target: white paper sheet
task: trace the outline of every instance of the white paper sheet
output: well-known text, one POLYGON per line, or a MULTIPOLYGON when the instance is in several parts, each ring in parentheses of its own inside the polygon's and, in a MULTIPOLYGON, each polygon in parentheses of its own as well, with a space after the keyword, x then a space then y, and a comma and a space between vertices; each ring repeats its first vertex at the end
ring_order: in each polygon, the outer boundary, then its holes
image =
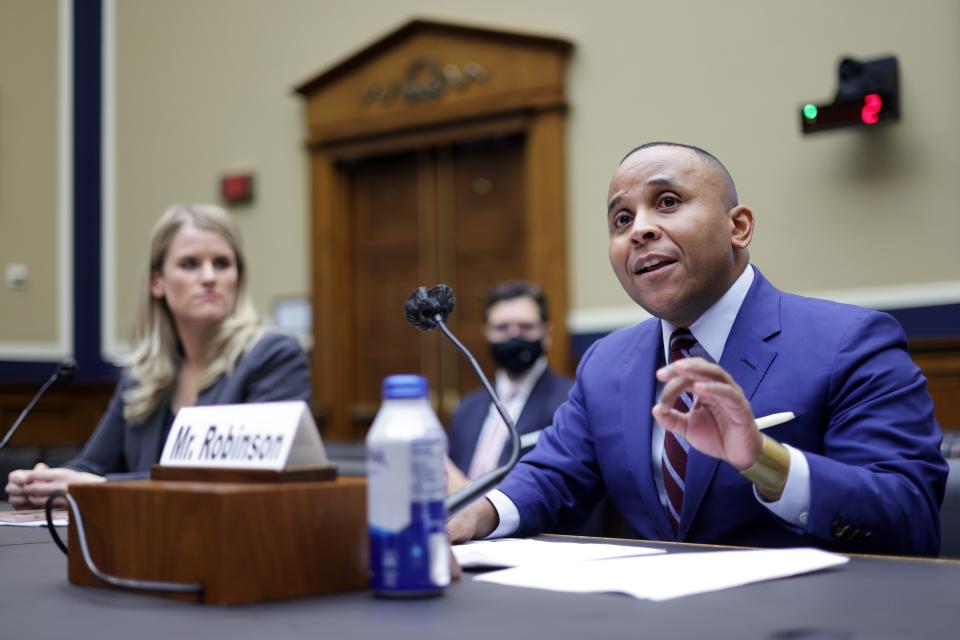
MULTIPOLYGON (((45 510, 41 509, 31 509, 33 510, 9 511, 0 512, 0 526, 41 527, 46 526, 45 510)), ((67 511, 62 509, 54 509, 52 513, 54 526, 68 526, 68 518, 67 511)))
POLYGON ((633 546, 595 543, 556 542, 537 540, 509 538, 487 541, 476 541, 453 547, 453 551, 460 566, 465 568, 476 567, 514 567, 535 564, 554 564, 664 553, 663 549, 633 546))
POLYGON ((635 557, 579 562, 525 565, 484 574, 474 579, 481 581, 516 586, 580 593, 621 592, 640 599, 663 600, 811 572, 847 563, 849 558, 815 549, 797 548, 781 550, 756 550, 666 554, 649 557, 635 557))

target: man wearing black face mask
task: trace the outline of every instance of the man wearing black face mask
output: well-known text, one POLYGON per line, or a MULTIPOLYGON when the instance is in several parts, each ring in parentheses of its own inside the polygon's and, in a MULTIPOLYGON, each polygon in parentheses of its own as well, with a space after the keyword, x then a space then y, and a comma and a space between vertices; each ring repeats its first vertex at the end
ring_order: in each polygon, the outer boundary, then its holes
MULTIPOLYGON (((544 352, 550 347, 550 329, 547 302, 541 289, 532 283, 521 281, 510 281, 495 286, 488 296, 485 309, 485 332, 493 358, 497 365, 495 387, 507 410, 516 422, 521 436, 521 454, 532 448, 542 429, 550 424, 555 410, 565 399, 574 380, 556 375, 549 369, 544 352)), ((508 431, 484 391, 478 390, 465 397, 453 416, 449 436, 450 458, 459 470, 471 478, 476 478, 503 463, 507 456, 508 431)), ((457 475, 455 470, 449 470, 451 475, 457 475)))

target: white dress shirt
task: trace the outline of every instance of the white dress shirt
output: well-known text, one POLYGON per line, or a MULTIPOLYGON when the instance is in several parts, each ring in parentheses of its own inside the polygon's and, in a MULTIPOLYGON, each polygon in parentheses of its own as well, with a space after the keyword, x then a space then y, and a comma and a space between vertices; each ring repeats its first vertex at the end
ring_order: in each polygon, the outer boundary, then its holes
MULTIPOLYGON (((734 322, 754 278, 754 268, 749 265, 725 294, 696 321, 689 328, 698 342, 697 348, 702 348, 713 362, 719 362, 734 322)), ((754 487, 754 494, 758 501, 776 515, 791 525, 803 527, 807 522, 810 500, 809 466, 802 453, 789 445, 785 445, 790 455, 790 465, 787 480, 780 499, 774 502, 764 501, 754 487)), ((510 535, 519 528, 519 512, 510 499, 501 492, 495 490, 487 494, 499 515, 499 526, 489 537, 500 537, 510 535)), ((655 422, 653 426, 651 438, 651 460, 661 505, 665 507, 667 498, 659 462, 663 451, 664 429, 655 422)), ((669 339, 676 327, 661 319, 665 360, 669 360, 669 339)), ((662 390, 662 384, 658 384, 658 396, 662 390)))

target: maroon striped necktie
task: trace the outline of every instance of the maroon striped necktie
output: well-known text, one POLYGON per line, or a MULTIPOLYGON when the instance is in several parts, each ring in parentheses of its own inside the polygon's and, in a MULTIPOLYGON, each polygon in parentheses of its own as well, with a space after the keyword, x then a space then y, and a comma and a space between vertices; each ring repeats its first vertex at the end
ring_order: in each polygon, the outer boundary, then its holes
MULTIPOLYGON (((661 460, 661 467, 667 498, 666 512, 674 531, 678 532, 685 488, 685 476, 689 445, 669 431, 665 431, 663 453, 661 460)), ((690 351, 697 343, 692 333, 687 329, 676 329, 670 337, 669 350, 669 364, 690 356, 690 351)), ((685 414, 693 404, 693 398, 685 391, 676 401, 673 408, 685 414)))

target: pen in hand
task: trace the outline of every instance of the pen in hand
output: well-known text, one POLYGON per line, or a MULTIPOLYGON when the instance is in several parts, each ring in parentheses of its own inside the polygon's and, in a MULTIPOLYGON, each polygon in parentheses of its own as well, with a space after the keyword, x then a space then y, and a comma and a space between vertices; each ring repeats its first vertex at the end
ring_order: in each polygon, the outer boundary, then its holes
POLYGON ((792 412, 780 412, 761 417, 756 419, 755 423, 758 429, 761 430, 788 422, 792 420, 797 416, 792 412))

